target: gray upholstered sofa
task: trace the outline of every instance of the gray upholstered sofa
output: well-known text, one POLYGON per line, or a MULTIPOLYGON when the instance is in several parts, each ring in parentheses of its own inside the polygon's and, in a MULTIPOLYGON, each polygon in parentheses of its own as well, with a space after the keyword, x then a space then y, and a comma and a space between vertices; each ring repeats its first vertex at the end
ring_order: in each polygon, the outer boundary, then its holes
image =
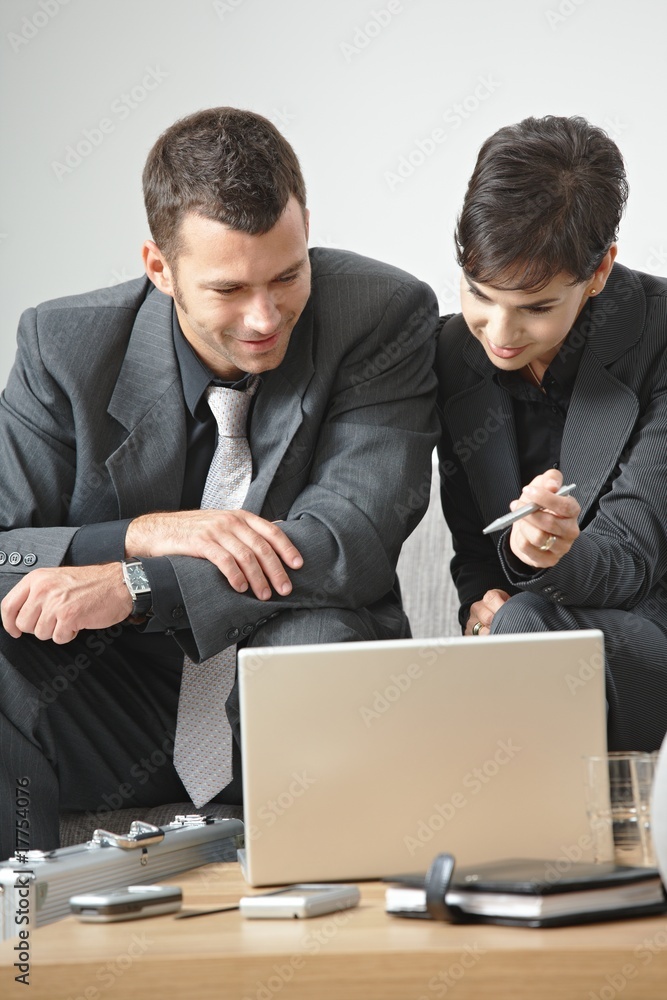
MULTIPOLYGON (((452 554, 450 536, 442 515, 439 497, 437 470, 435 464, 429 508, 423 520, 404 546, 399 560, 398 569, 405 606, 409 616, 414 636, 420 638, 460 634, 457 618, 458 603, 449 571, 449 562, 452 554)), ((62 813, 60 827, 63 846, 88 840, 96 826, 116 832, 127 831, 132 820, 139 819, 158 824, 171 821, 175 814, 195 811, 190 803, 180 803, 151 808, 128 808, 112 811, 102 808, 96 813, 62 813)), ((218 805, 201 810, 220 817, 241 816, 240 809, 232 806, 218 805)))

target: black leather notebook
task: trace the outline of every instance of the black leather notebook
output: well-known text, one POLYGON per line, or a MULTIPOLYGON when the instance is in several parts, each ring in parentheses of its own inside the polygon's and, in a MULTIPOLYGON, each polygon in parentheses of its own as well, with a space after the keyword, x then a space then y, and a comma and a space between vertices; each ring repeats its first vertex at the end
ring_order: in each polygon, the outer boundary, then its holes
MULTIPOLYGON (((657 869, 558 860, 508 859, 454 870, 444 895, 446 917, 457 922, 481 922, 540 927, 619 919, 667 912, 667 902, 657 869)), ((395 884, 387 890, 386 911, 396 915, 430 919, 434 909, 427 906, 427 880, 433 873, 433 867, 427 876, 422 873, 395 876, 383 880, 395 884)))

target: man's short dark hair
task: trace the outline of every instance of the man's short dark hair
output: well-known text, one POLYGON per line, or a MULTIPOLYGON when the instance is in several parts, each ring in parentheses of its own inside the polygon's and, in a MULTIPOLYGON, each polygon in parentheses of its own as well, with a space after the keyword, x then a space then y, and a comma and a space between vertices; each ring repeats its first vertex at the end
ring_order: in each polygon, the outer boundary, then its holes
POLYGON ((617 146, 604 131, 580 117, 528 117, 517 124, 502 128, 483 143, 469 184, 455 234, 458 263, 471 278, 483 284, 502 283, 503 287, 540 290, 560 272, 570 274, 573 283, 588 281, 615 240, 628 193, 628 188, 622 156, 617 146))
POLYGON ((306 201, 305 185, 297 157, 289 143, 269 120, 253 112, 226 107, 219 107, 197 112, 177 121, 160 136, 149 153, 143 173, 144 198, 149 225, 154 240, 168 261, 173 262, 182 248, 180 240, 180 225, 185 213, 195 213, 223 224, 232 229, 254 235, 268 232, 276 223, 285 209, 290 195, 294 195, 304 212, 306 201))

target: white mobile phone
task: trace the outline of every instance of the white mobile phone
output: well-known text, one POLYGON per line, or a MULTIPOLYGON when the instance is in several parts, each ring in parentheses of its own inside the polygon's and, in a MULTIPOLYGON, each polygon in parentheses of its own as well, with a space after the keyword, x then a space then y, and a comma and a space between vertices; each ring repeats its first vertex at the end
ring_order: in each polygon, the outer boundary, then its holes
POLYGON ((80 920, 90 922, 107 922, 134 919, 178 911, 182 904, 182 891, 180 887, 168 885, 136 885, 106 892, 79 894, 70 898, 69 902, 72 913, 80 920))
POLYGON ((238 906, 243 917, 251 918, 304 918, 322 915, 356 906, 359 902, 360 896, 359 889, 354 885, 340 884, 296 884, 289 887, 264 894, 242 897, 238 906))

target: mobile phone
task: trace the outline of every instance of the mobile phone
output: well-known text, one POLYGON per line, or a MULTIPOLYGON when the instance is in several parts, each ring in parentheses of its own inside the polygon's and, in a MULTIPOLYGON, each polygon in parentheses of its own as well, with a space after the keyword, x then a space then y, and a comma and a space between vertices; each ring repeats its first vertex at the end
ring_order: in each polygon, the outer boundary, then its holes
POLYGON ((72 913, 80 920, 88 922, 108 922, 141 918, 180 910, 182 903, 182 891, 180 887, 168 885, 136 885, 106 892, 79 894, 70 898, 69 902, 72 913))
POLYGON ((244 897, 240 899, 239 908, 242 916, 249 918, 304 918, 322 915, 356 906, 359 902, 360 896, 359 890, 355 885, 341 884, 296 884, 286 888, 267 893, 244 897))

